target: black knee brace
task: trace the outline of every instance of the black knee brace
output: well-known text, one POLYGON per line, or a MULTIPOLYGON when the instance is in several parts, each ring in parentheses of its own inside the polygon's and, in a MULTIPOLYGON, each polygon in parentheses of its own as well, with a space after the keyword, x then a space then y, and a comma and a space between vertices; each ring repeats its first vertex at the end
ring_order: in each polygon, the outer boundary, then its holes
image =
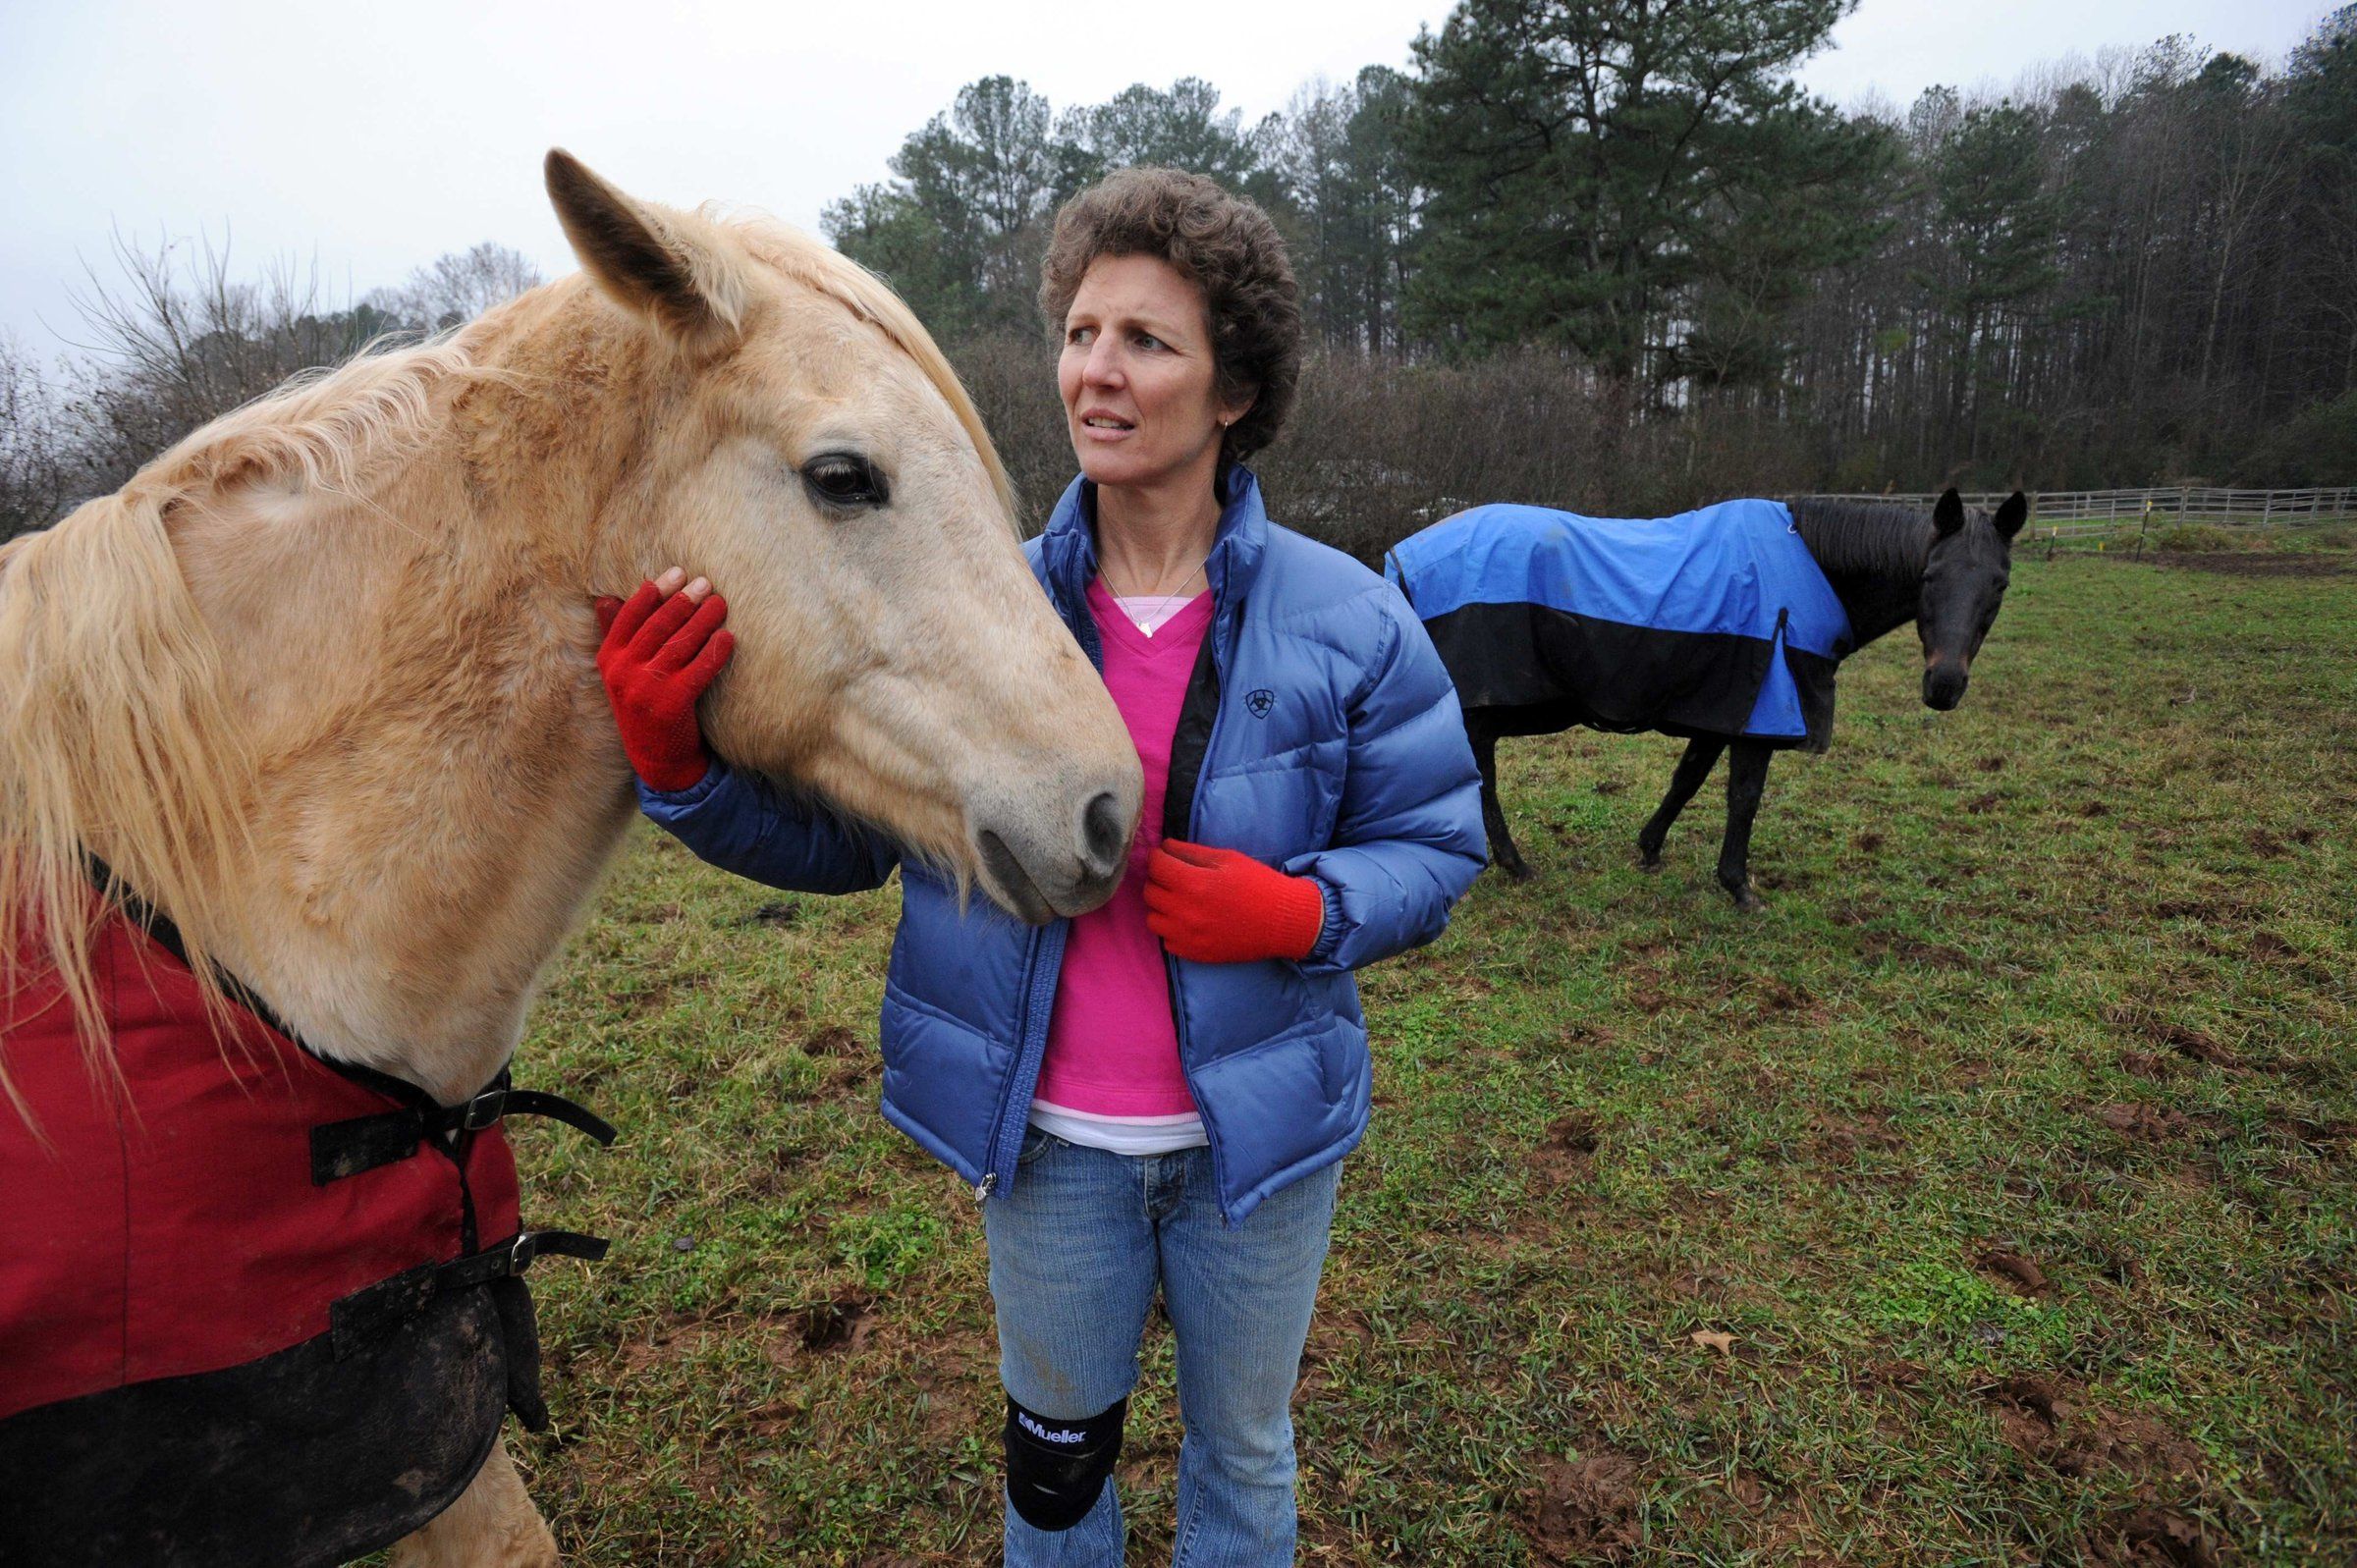
POLYGON ((1121 1450, 1126 1398, 1094 1416, 1076 1420, 1041 1417, 1009 1398, 1005 1436, 1010 1503, 1023 1520, 1039 1530, 1057 1532, 1072 1528, 1090 1511, 1113 1470, 1121 1450))

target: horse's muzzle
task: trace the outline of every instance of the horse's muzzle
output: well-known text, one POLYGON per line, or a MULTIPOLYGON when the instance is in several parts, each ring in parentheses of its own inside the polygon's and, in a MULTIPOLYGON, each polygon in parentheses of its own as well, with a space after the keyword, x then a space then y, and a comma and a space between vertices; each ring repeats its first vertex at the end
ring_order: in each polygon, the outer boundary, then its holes
POLYGON ((1937 711, 1951 711, 1959 705, 1964 695, 1968 680, 1968 670, 1959 664, 1940 663, 1927 667, 1923 677, 1922 698, 1925 705, 1937 711))
POLYGON ((1018 815, 1005 818, 996 826, 977 826, 974 838, 986 889, 994 900, 1024 921, 1037 925, 1096 908, 1112 895, 1125 871, 1139 806, 1131 790, 1109 790, 1092 793, 1069 830, 1044 832, 1018 815))

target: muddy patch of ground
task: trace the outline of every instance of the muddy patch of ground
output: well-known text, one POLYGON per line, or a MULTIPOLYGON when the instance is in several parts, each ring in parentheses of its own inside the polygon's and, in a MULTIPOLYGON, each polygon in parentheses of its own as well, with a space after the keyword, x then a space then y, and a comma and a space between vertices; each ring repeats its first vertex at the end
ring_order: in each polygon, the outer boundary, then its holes
POLYGON ((1595 1160, 1603 1130, 1598 1118, 1587 1110, 1572 1110, 1557 1118, 1533 1156, 1530 1166, 1544 1186, 1588 1185, 1593 1179, 1595 1160))
POLYGON ((780 1315, 777 1325, 785 1342, 814 1353, 856 1351, 865 1345, 876 1329, 873 1300, 862 1291, 850 1290, 827 1301, 780 1315))
POLYGON ((1997 1421, 2000 1438, 2026 1458, 2065 1478, 2113 1484, 2124 1478, 2136 1499, 2133 1507, 2093 1532, 2084 1544, 2087 1560, 2122 1568, 2218 1568, 2226 1543, 2197 1517, 2205 1481, 2203 1452, 2196 1444, 2148 1416, 2114 1411, 2091 1402, 2077 1385, 2056 1378, 2007 1379, 1980 1391, 1997 1421))
POLYGON ((1535 1485, 1524 1492, 1517 1511, 1532 1562, 1562 1567, 1631 1562, 1642 1536, 1639 1514, 1644 1492, 1644 1478, 1637 1460, 1627 1455, 1608 1451, 1574 1461, 1550 1458, 1541 1460, 1535 1485))
POLYGON ((2184 1133, 2192 1124, 2187 1116, 2175 1110, 2139 1102, 2130 1102, 2094 1107, 2090 1113, 2101 1124, 2133 1140, 2151 1142, 2168 1141, 2184 1133))
POLYGON ((1886 960, 1936 968, 1972 970, 1984 968, 1981 961, 1953 946, 1920 940, 1893 933, 1876 931, 1868 934, 1859 946, 1860 956, 1868 961, 1886 960))
POLYGON ((2234 1051, 2202 1030, 2166 1016, 2162 1010, 2139 1000, 2105 1008, 2104 1019, 2117 1027, 2137 1033, 2148 1043, 2196 1061, 2227 1071, 2238 1070, 2242 1064, 2234 1051))
POLYGON ((815 1031, 803 1039, 800 1048, 805 1054, 813 1056, 840 1057, 853 1056, 863 1054, 863 1043, 859 1036, 850 1029, 839 1025, 829 1025, 815 1031))
POLYGON ((2218 1537, 2195 1519, 2169 1509, 2149 1507, 2133 1510, 2117 1523, 2113 1537, 2091 1542, 2091 1559, 2101 1563, 2116 1563, 2135 1568, 2220 1568, 2223 1550, 2218 1537))
POLYGON ((2049 1281, 2043 1269, 2030 1257, 2010 1247, 1993 1246, 1984 1252, 1978 1260, 1978 1267, 1983 1272, 2016 1294, 2031 1297, 2041 1296, 2049 1290, 2049 1281))
POLYGON ((1895 1150, 1904 1147, 1904 1139, 1889 1128, 1887 1114, 1867 1109, 1852 1120, 1818 1110, 1814 1115, 1809 1151, 1820 1163, 1836 1167, 1856 1165, 1863 1152, 1895 1150))
POLYGON ((634 1379, 665 1363, 691 1356, 701 1349, 709 1334, 721 1331, 711 1317, 678 1312, 649 1326, 643 1334, 632 1335, 615 1346, 614 1361, 624 1379, 634 1379))

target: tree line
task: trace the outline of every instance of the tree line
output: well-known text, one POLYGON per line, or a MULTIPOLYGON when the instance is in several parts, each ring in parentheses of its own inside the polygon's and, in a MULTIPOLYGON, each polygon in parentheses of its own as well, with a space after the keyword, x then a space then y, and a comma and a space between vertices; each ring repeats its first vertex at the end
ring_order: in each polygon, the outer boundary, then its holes
POLYGON ((1289 239, 1313 329, 1326 354, 1375 360, 1377 375, 1542 356, 1633 421, 1771 417, 1806 448, 1811 482, 1859 489, 1956 478, 2058 487, 2217 475, 2287 483, 2348 480, 2357 464, 2357 5, 2335 11, 2276 69, 2172 35, 2143 48, 2035 67, 2003 97, 1935 85, 1903 109, 1876 101, 1841 111, 1801 91, 1791 77, 1856 0, 1470 0, 1413 41, 1409 70, 1370 66, 1349 82, 1305 85, 1283 111, 1250 125, 1194 78, 1060 112, 1021 81, 984 78, 905 139, 881 181, 828 207, 823 226, 835 244, 891 278, 948 342, 1037 337, 1036 269, 1057 203, 1112 167, 1152 162, 1207 172, 1268 206, 1289 239))
MULTIPOLYGON (((1632 514, 1737 493, 2022 484, 2054 488, 2207 479, 2282 485, 2357 481, 2357 4, 2334 11, 2278 66, 2200 48, 2184 36, 2028 69, 2010 93, 1933 86, 1903 108, 1875 99, 1840 110, 1801 90, 1792 75, 1857 0, 1468 0, 1411 42, 1407 65, 1304 84, 1282 110, 1250 123, 1199 78, 1063 108, 1004 75, 973 81, 900 145, 888 173, 824 209, 826 237, 900 288, 964 372, 1034 511, 1060 488, 1070 466, 1034 294, 1056 205, 1111 169, 1147 162, 1201 171, 1261 202, 1288 236, 1315 347, 1293 429, 1262 464, 1288 514, 1366 553, 1450 505, 1507 498, 1632 514)), ((118 243, 114 282, 91 275, 81 302, 88 352, 50 377, 0 339, 0 538, 112 487, 182 433, 301 371, 397 335, 447 328, 540 280, 524 257, 490 243, 420 267, 405 285, 338 304, 292 263, 241 282, 214 248, 118 243)))

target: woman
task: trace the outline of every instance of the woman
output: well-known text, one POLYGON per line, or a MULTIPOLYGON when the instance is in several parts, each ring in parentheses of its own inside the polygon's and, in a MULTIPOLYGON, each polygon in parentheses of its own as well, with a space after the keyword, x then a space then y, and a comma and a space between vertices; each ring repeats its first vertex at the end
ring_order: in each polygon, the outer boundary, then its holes
MULTIPOLYGON (((1147 792, 1126 878, 1106 907, 1035 932, 904 862, 904 909, 883 1003, 884 1114, 973 1185, 983 1207, 1007 1397, 1008 1563, 1120 1564, 1124 1532, 1112 1476, 1145 1319, 1158 1289, 1176 1333, 1182 1439, 1176 1563, 1289 1563, 1296 1532, 1289 1404, 1327 1245, 1340 1164, 1368 1121, 1370 1065, 1352 969, 1435 938, 1483 862, 1477 778, 1453 690, 1418 622, 1396 592, 1352 560, 1269 522, 1244 458, 1276 436, 1293 399, 1301 336, 1294 284, 1275 230, 1261 210, 1192 174, 1124 170, 1064 206, 1046 261, 1041 305, 1063 333, 1058 381, 1080 472, 1028 551, 1046 591, 1106 680, 1139 749, 1147 792)), ((649 815, 708 861, 774 886, 828 892, 879 886, 899 859, 896 850, 706 757, 692 703, 729 655, 722 600, 672 572, 622 608, 599 658, 649 815)))

